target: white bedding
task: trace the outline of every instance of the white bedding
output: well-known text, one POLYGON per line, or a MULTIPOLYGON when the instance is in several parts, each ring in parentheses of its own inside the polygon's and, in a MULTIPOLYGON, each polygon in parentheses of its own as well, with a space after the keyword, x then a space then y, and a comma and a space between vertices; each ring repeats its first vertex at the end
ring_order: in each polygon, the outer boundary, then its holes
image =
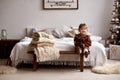
POLYGON ((61 51, 74 51, 74 45, 73 38, 62 38, 60 39, 58 38, 53 39, 55 40, 55 47, 57 48, 61 51))
MULTIPOLYGON (((12 61, 12 65, 15 66, 19 63, 23 61, 24 62, 26 62, 33 61, 33 57, 32 55, 27 53, 29 48, 28 46, 30 43, 32 39, 28 37, 25 37, 25 38, 20 41, 20 42, 15 45, 11 52, 11 53, 10 57, 12 61)), ((105 50, 104 46, 100 43, 95 41, 92 41, 92 46, 90 48, 90 56, 89 54, 88 58, 85 59, 85 61, 89 61, 89 62, 91 66, 102 65, 107 61, 107 56, 106 58, 105 50)), ((59 39, 55 38, 54 41, 55 39, 55 47, 59 49, 61 51, 74 51, 74 45, 73 38, 63 38, 59 39)), ((75 55, 68 54, 68 55, 64 57, 65 56, 61 55, 60 60, 67 60, 72 61, 71 57, 72 58, 73 58, 74 61, 79 61, 79 56, 75 54, 75 55), (69 55, 71 56, 68 56, 69 55)))

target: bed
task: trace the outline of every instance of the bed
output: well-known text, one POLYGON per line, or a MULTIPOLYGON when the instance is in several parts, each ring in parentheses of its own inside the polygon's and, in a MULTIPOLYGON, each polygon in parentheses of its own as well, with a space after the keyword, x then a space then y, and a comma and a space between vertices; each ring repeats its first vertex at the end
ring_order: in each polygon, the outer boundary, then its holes
MULTIPOLYGON (((55 38, 54 36, 55 46, 55 47, 59 49, 60 53, 60 57, 56 60, 54 61, 78 61, 78 62, 80 61, 80 57, 78 53, 77 55, 75 52, 74 43, 74 39, 73 37, 69 37, 55 38)), ((12 62, 12 65, 15 66, 22 62, 26 63, 31 62, 33 62, 34 58, 33 55, 29 54, 28 55, 29 45, 32 39, 33 38, 27 37, 26 37, 24 38, 14 46, 11 52, 10 58, 12 62)), ((91 36, 92 42, 92 46, 90 48, 90 55, 86 58, 84 58, 84 62, 88 62, 88 63, 84 65, 88 66, 92 66, 103 65, 107 60, 106 54, 105 51, 105 47, 100 43, 98 43, 100 42, 93 39, 96 39, 96 36, 91 36)), ((81 70, 82 71, 83 71, 82 67, 81 70)))

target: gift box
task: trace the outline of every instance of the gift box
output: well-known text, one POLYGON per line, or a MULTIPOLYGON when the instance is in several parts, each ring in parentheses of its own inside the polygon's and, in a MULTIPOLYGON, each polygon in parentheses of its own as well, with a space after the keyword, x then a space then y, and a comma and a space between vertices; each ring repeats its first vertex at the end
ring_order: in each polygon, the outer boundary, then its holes
POLYGON ((110 45, 110 59, 119 60, 120 60, 120 45, 110 45))

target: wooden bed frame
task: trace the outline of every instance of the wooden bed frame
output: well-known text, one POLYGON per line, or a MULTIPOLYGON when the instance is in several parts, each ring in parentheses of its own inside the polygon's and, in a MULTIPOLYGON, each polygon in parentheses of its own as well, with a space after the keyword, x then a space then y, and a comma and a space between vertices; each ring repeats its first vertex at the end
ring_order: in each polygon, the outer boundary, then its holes
MULTIPOLYGON (((81 54, 77 53, 80 51, 75 52, 77 51, 60 51, 60 54, 78 54, 79 57, 80 55, 80 71, 83 72, 84 64, 84 54, 83 53, 81 54)), ((28 53, 33 55, 33 70, 36 71, 37 70, 37 66, 36 55, 35 56, 34 51, 29 51, 28 53)))

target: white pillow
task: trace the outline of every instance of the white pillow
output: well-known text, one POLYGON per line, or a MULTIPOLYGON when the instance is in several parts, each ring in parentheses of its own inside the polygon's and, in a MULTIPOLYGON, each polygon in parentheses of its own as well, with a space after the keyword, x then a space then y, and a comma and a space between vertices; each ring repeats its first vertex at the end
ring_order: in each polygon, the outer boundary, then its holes
POLYGON ((68 30, 69 37, 75 37, 75 33, 76 34, 74 30, 70 30, 69 32, 68 30))
POLYGON ((47 28, 43 29, 37 28, 33 28, 33 32, 44 32, 48 34, 52 35, 53 31, 55 28, 47 28))
POLYGON ((96 41, 98 42, 103 39, 102 38, 101 36, 91 35, 90 36, 91 41, 96 41))
POLYGON ((61 38, 65 36, 63 30, 60 28, 55 28, 57 29, 53 30, 53 36, 57 38, 61 38))
POLYGON ((75 37, 76 34, 80 34, 79 33, 78 29, 70 28, 72 29, 68 31, 69 37, 75 37))
POLYGON ((67 26, 63 26, 59 28, 57 28, 54 30, 53 31, 53 36, 57 37, 55 38, 60 38, 67 37, 68 36, 68 32, 70 29, 71 28, 67 26))

